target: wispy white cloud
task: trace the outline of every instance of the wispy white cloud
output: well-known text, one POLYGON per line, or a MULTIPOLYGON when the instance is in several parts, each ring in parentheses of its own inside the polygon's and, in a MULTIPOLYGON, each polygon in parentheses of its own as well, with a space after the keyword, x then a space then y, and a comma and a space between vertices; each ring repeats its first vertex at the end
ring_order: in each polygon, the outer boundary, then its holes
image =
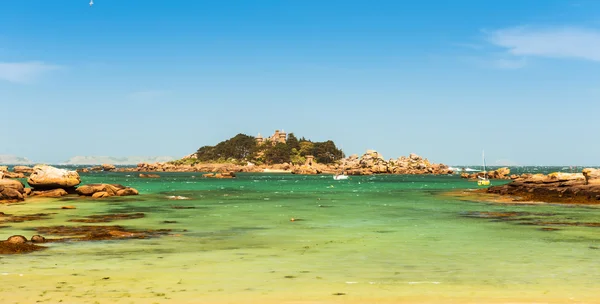
POLYGON ((34 81, 43 74, 50 71, 56 70, 61 68, 61 66, 51 64, 47 64, 43 62, 35 61, 29 62, 0 62, 0 80, 8 81, 15 83, 29 83, 34 81))
POLYGON ((546 28, 516 27, 489 32, 485 32, 489 42, 499 47, 506 48, 509 54, 519 56, 535 56, 553 58, 572 58, 596 61, 600 61, 600 30, 586 28, 570 27, 546 28))
POLYGON ((515 70, 523 68, 527 65, 527 60, 521 57, 509 56, 501 54, 491 54, 483 56, 478 56, 462 57, 463 61, 470 63, 481 68, 503 70, 515 70))

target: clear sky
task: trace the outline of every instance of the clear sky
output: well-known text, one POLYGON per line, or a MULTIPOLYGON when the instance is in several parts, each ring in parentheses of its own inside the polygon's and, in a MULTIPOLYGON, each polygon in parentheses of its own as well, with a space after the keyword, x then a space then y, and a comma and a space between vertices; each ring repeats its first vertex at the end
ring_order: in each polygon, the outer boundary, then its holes
POLYGON ((483 148, 489 164, 600 165, 600 1, 586 0, 520 0, 486 1, 477 0, 401 1, 304 0, 300 1, 208 1, 96 0, 92 8, 86 0, 22 0, 0 2, 0 154, 15 154, 37 161, 60 162, 76 155, 163 155, 182 156, 240 133, 268 135, 278 128, 315 140, 333 139, 348 155, 375 148, 387 158, 416 153, 435 161, 450 164, 479 164, 483 148))

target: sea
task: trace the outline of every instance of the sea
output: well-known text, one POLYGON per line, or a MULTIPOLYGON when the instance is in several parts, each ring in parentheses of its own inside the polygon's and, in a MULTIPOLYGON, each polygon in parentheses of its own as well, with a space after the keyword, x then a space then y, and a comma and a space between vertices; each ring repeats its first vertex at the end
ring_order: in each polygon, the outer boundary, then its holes
MULTIPOLYGON (((31 199, 23 203, 0 205, 0 212, 13 215, 48 214, 39 220, 0 224, 0 240, 15 235, 34 236, 40 226, 117 225, 132 229, 169 229, 168 234, 150 238, 101 241, 77 241, 46 243, 48 249, 21 255, 0 255, 0 303, 600 303, 600 208, 595 206, 503 203, 493 202, 476 195, 454 195, 474 192, 477 183, 452 175, 391 175, 353 176, 347 180, 336 181, 329 175, 307 175, 239 173, 235 179, 206 179, 199 173, 161 173, 158 179, 140 178, 133 172, 81 173, 82 184, 115 183, 139 189, 140 196, 96 199, 74 197, 31 199), (143 213, 145 217, 102 223, 77 223, 68 220, 116 213, 143 213), (77 208, 68 210, 60 208, 66 204, 77 208)), ((543 173, 566 170, 561 167, 522 168, 522 172, 543 173)), ((493 186, 509 182, 492 180, 493 186)), ((45 234, 46 239, 59 237, 45 234)))

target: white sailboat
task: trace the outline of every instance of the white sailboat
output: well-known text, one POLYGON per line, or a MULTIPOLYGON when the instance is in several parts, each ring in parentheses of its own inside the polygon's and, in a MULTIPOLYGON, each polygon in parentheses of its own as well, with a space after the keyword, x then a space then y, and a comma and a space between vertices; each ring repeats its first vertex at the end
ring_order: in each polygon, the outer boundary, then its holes
POLYGON ((333 176, 333 179, 336 180, 344 180, 349 178, 349 176, 344 174, 337 174, 333 176))
POLYGON ((345 174, 344 170, 341 170, 341 173, 337 174, 336 173, 333 177, 334 180, 345 180, 349 178, 349 176, 345 174))
POLYGON ((482 151, 483 167, 483 171, 484 175, 483 177, 479 176, 477 182, 478 186, 488 186, 490 185, 490 181, 487 176, 484 151, 482 151))

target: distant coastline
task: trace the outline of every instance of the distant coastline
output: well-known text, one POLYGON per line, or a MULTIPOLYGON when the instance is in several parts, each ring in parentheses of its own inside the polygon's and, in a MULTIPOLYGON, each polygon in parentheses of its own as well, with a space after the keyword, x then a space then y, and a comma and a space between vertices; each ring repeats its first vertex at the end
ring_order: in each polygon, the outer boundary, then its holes
POLYGON ((0 165, 29 165, 34 164, 34 162, 25 157, 22 157, 14 155, 0 155, 0 165))
POLYGON ((23 165, 46 164, 57 165, 90 166, 104 164, 111 164, 119 166, 134 166, 140 163, 167 162, 176 160, 178 158, 171 156, 126 156, 122 157, 108 156, 75 156, 63 162, 47 162, 33 161, 27 158, 14 155, 0 155, 0 165, 23 165))
POLYGON ((123 157, 105 156, 75 156, 64 162, 57 164, 62 165, 97 165, 101 164, 124 165, 135 165, 139 163, 150 162, 167 162, 176 160, 177 158, 170 156, 127 156, 123 157))

